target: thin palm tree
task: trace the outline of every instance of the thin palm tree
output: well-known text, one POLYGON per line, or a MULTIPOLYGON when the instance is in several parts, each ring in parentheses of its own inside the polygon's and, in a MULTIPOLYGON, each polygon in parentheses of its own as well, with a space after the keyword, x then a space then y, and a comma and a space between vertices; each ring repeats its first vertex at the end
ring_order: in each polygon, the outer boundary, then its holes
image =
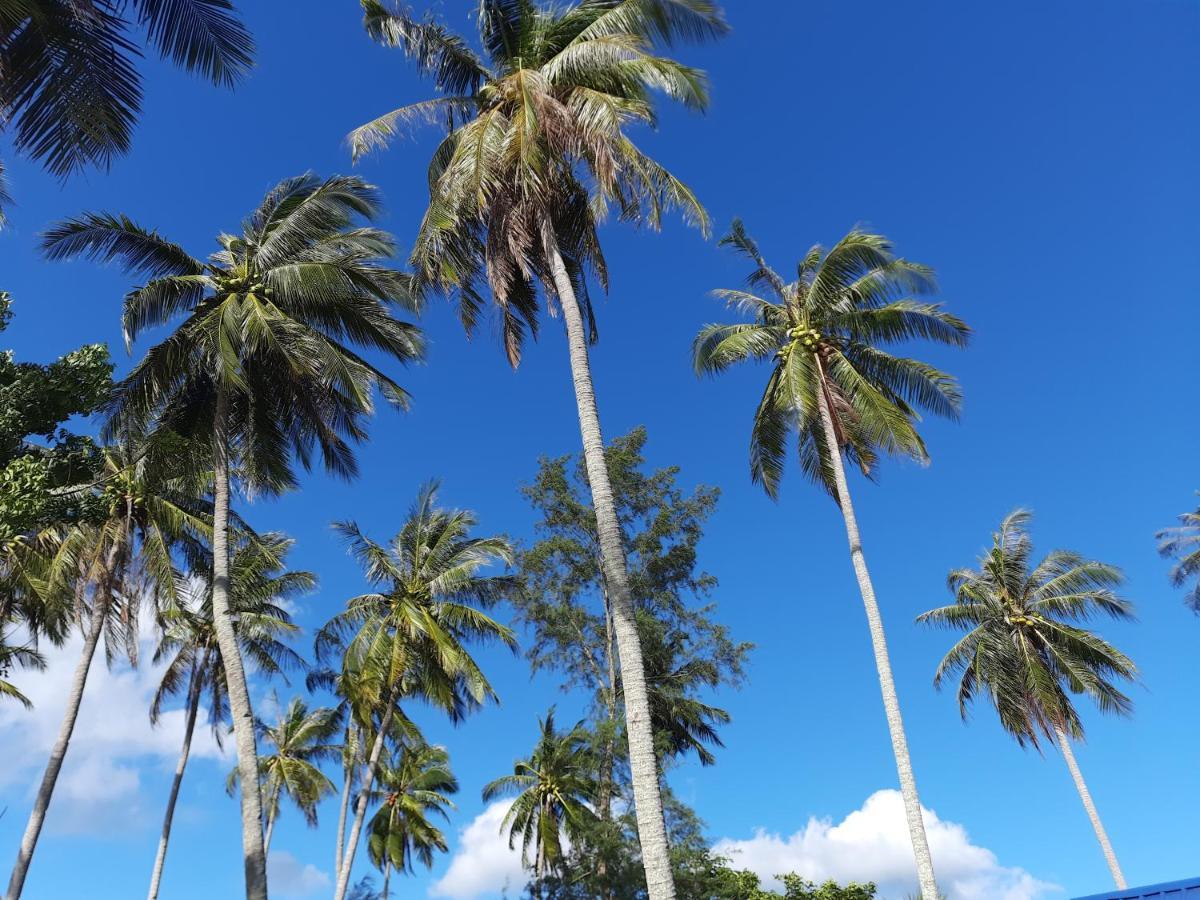
POLYGON ((1158 550, 1164 558, 1177 560, 1170 574, 1172 582, 1176 587, 1182 587, 1190 581, 1195 581, 1185 595, 1185 602, 1195 613, 1200 614, 1200 509, 1179 515, 1180 526, 1159 531, 1155 537, 1160 541, 1158 550))
POLYGON ((501 832, 508 832, 509 847, 513 848, 520 837, 523 865, 532 868, 537 879, 559 870, 564 860, 562 837, 571 838, 596 817, 593 811, 597 787, 595 779, 596 761, 589 737, 581 721, 566 732, 558 732, 552 708, 539 722, 540 732, 539 739, 531 755, 515 762, 512 774, 496 779, 484 787, 483 798, 486 803, 507 796, 515 797, 501 824, 501 832))
POLYGON ((952 677, 959 677, 957 697, 964 720, 971 702, 981 693, 992 703, 1005 730, 1022 746, 1027 743, 1039 749, 1042 738, 1053 739, 1064 757, 1118 889, 1127 885, 1072 750, 1072 742, 1084 739, 1084 729, 1071 695, 1090 697, 1104 713, 1129 714, 1133 704, 1113 681, 1137 677, 1133 662, 1108 642, 1080 625, 1102 615, 1121 621, 1132 619, 1132 605, 1116 593, 1124 580, 1119 568, 1058 549, 1034 564, 1029 512, 1018 509, 1004 519, 978 569, 958 569, 947 578, 956 603, 924 613, 916 621, 967 632, 949 651, 936 669, 935 682, 939 687, 952 677))
POLYGON ((369 824, 368 852, 371 860, 383 873, 382 900, 388 900, 391 871, 414 872, 416 861, 431 869, 436 853, 448 851, 448 845, 444 834, 433 820, 436 816, 448 820, 448 811, 455 807, 449 796, 458 792, 459 785, 450 768, 448 751, 442 746, 432 746, 422 741, 402 746, 392 764, 380 764, 376 787, 369 801, 381 804, 369 824))
POLYGON ((797 433, 800 471, 830 492, 842 511, 853 565, 865 610, 922 893, 925 900, 938 900, 937 888, 880 612, 866 562, 845 471, 843 457, 870 477, 882 452, 927 462, 926 447, 916 428, 919 409, 956 419, 962 398, 954 378, 925 363, 886 352, 881 346, 920 338, 962 347, 970 335, 966 325, 936 305, 915 298, 936 288, 931 269, 896 257, 890 243, 883 237, 855 229, 827 251, 816 245, 800 261, 796 280, 787 283, 767 262, 737 219, 722 242, 748 258, 754 266, 746 290, 720 290, 717 295, 754 318, 750 323, 705 325, 694 342, 694 365, 699 374, 715 374, 746 360, 771 361, 770 375, 753 419, 750 454, 751 476, 773 498, 777 497, 790 430, 797 433))
POLYGON ((147 599, 156 606, 174 598, 177 582, 176 555, 198 559, 211 528, 210 508, 200 497, 195 478, 177 471, 179 460, 169 460, 135 442, 104 448, 99 455, 102 479, 89 501, 92 512, 83 522, 64 528, 46 565, 44 589, 49 602, 58 603, 83 630, 83 644, 66 701, 62 722, 35 799, 7 888, 6 900, 20 897, 75 726, 95 652, 104 638, 106 660, 110 665, 120 654, 137 663, 139 639, 138 621, 141 603, 147 599))
MULTIPOLYGON (((150 710, 151 723, 158 724, 167 700, 186 692, 184 738, 169 795, 147 900, 158 900, 176 805, 189 757, 200 706, 203 701, 215 740, 221 745, 229 717, 229 704, 222 657, 213 622, 211 565, 197 570, 181 603, 163 612, 162 634, 154 655, 155 663, 167 662, 150 710)), ((285 606, 289 600, 312 590, 317 581, 313 573, 286 569, 286 558, 295 541, 278 532, 259 535, 242 534, 236 537, 230 565, 230 602, 242 655, 252 660, 261 677, 275 677, 304 667, 304 660, 283 641, 299 632, 285 606)))
POLYGON ((386 547, 371 540, 352 521, 335 525, 376 590, 349 600, 346 610, 333 618, 318 635, 318 655, 323 657, 340 650, 345 671, 356 672, 358 696, 370 707, 375 724, 335 892, 335 900, 344 899, 378 766, 402 697, 421 697, 457 719, 497 695, 466 645, 472 641, 499 641, 515 649, 515 634, 472 604, 491 606, 514 590, 516 581, 509 575, 481 575, 481 571, 495 563, 512 564, 513 553, 508 541, 500 537, 471 537, 477 519, 471 511, 440 509, 436 504, 438 483, 430 482, 421 489, 404 525, 386 547))
POLYGON ((627 132, 637 125, 656 123, 655 92, 696 111, 708 106, 705 74, 656 52, 676 42, 719 37, 728 27, 712 0, 586 0, 565 4, 479 0, 477 22, 482 55, 438 22, 387 9, 377 0, 363 0, 366 29, 379 43, 403 49, 434 82, 440 96, 396 109, 353 131, 349 142, 356 157, 387 143, 399 131, 418 122, 445 122, 449 127, 429 166, 430 203, 414 245, 412 263, 420 280, 458 296, 461 320, 470 335, 481 317, 489 289, 498 314, 509 364, 517 366, 525 336, 538 333, 537 285, 563 317, 588 477, 596 512, 604 575, 613 603, 615 633, 622 670, 638 831, 651 900, 669 900, 674 894, 641 655, 620 528, 607 470, 588 347, 597 338, 593 310, 587 291, 589 275, 607 289, 607 270, 596 228, 608 209, 615 208, 622 219, 657 227, 670 207, 706 231, 708 218, 691 191, 635 144, 627 132))
MULTIPOLYGON (((329 761, 339 755, 340 747, 332 741, 341 730, 341 709, 320 707, 311 711, 301 698, 293 698, 273 726, 259 722, 259 739, 273 750, 259 755, 260 777, 266 808, 266 827, 263 849, 268 853, 282 801, 285 797, 302 813, 309 827, 317 827, 317 805, 326 797, 336 792, 334 785, 320 767, 320 763, 329 761)), ((227 791, 232 795, 237 786, 238 771, 235 767, 227 780, 227 791)))
POLYGON ((213 619, 225 666, 241 783, 242 826, 247 900, 264 900, 267 891, 261 799, 257 790, 257 766, 253 712, 229 602, 229 523, 231 471, 247 493, 280 491, 295 485, 294 461, 308 469, 318 451, 325 468, 348 478, 356 471, 352 444, 364 438, 376 388, 393 404, 405 407, 408 394, 387 375, 348 346, 356 343, 404 362, 420 359, 424 347, 418 328, 393 318, 389 305, 410 302, 405 276, 382 263, 395 252, 391 236, 368 225, 380 212, 376 190, 357 178, 336 176, 323 180, 308 174, 281 181, 242 225, 241 234, 221 234, 219 250, 203 263, 178 245, 124 217, 91 213, 56 225, 44 237, 44 250, 53 260, 78 256, 121 261, 127 269, 150 279, 126 295, 123 319, 127 344, 145 329, 183 317, 175 332, 149 351, 114 391, 113 422, 148 428, 173 427, 192 439, 211 442, 214 491, 213 562, 213 619))
POLYGON ((128 151, 141 102, 141 77, 136 64, 143 53, 129 33, 135 24, 144 29, 146 40, 162 57, 221 86, 232 87, 244 77, 253 65, 254 43, 229 0, 135 0, 127 4, 104 0, 0 0, 0 106, 4 111, 4 126, 12 128, 14 148, 42 162, 51 173, 63 178, 87 166, 108 167, 112 160, 128 151))

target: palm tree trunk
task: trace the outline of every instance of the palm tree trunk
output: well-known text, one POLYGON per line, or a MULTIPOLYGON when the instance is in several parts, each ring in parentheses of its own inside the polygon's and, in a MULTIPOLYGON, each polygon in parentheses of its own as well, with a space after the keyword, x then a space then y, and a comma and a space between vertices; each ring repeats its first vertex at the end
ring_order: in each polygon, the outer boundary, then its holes
POLYGON ((388 900, 389 896, 389 891, 391 868, 390 859, 385 857, 384 875, 381 900, 388 900))
POLYGON ((564 317, 586 469, 596 517, 604 580, 611 596, 614 634, 620 662, 636 817, 649 900, 674 900, 675 895, 650 716, 650 709, 641 648, 628 581, 622 537, 604 456, 604 448, 591 373, 587 339, 582 314, 567 269, 556 244, 548 248, 555 289, 564 317))
POLYGON ((818 403, 826 444, 834 474, 837 499, 843 515, 854 569, 867 616, 875 659, 916 865, 922 900, 939 900, 939 895, 897 694, 893 678, 883 623, 866 563, 856 519, 848 488, 840 447, 826 390, 823 365, 818 355, 815 362, 819 374, 818 403))
POLYGON ((350 764, 344 771, 344 783, 340 801, 338 822, 336 833, 335 866, 335 875, 341 871, 343 856, 347 818, 356 766, 353 759, 350 764))
POLYGON ((1100 845, 1117 888, 1123 890, 1127 888, 1126 880, 1120 867, 1114 851, 1077 763, 1067 734, 1056 725, 1054 729, 1058 744, 1100 845))
MULTIPOLYGON (((184 737, 181 751, 168 800, 148 894, 148 900, 157 900, 161 883, 173 820, 174 813, 190 751, 199 706, 201 682, 196 666, 192 670, 188 698, 184 737)), ((206 662, 202 661, 199 668, 202 672, 206 662)))
POLYGON ((355 817, 349 833, 347 844, 339 871, 334 900, 344 900, 348 887, 358 842, 365 818, 369 794, 373 784, 378 764, 393 715, 397 695, 394 689, 388 696, 386 709, 382 717, 379 730, 375 737, 367 763, 362 785, 355 807, 355 817))
POLYGON ((266 814, 266 835, 263 841, 263 852, 270 856, 271 850, 271 835, 275 833, 275 822, 276 818, 275 811, 275 804, 271 803, 271 811, 266 814))
POLYGON ((213 581, 212 596, 215 633, 222 658, 234 731, 240 787, 246 900, 267 900, 266 858, 263 839, 263 820, 259 782, 253 711, 229 601, 229 522, 230 490, 228 416, 228 398, 225 389, 219 387, 216 405, 213 447, 214 456, 213 581))
POLYGON ((104 590, 93 608, 91 620, 75 672, 58 736, 51 752, 21 843, 5 896, 7 900, 18 900, 21 896, 29 868, 59 774, 63 764, 77 719, 90 667, 103 630, 109 607, 110 596, 104 590))

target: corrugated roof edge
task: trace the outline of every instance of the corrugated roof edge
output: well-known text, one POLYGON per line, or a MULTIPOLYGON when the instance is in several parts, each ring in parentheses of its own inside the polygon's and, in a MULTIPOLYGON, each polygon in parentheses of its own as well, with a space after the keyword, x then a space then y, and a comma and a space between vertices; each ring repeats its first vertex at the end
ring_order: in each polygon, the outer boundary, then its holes
POLYGON ((1193 889, 1200 893, 1200 877, 1195 878, 1157 884, 1078 897, 1073 900, 1143 900, 1143 898, 1170 897, 1170 892, 1193 889))

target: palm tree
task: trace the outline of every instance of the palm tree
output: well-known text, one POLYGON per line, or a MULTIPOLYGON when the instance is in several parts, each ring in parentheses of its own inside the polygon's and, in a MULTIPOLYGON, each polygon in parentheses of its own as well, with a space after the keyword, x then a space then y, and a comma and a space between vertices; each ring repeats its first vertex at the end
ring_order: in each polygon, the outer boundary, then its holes
POLYGON ((529 851, 532 845, 534 855, 532 865, 536 879, 560 868, 564 859, 562 837, 564 833, 570 838, 595 817, 592 807, 597 792, 594 775, 596 760, 586 731, 581 721, 565 733, 556 729, 554 708, 539 722, 540 737, 530 758, 516 761, 512 773, 492 781, 484 788, 483 798, 486 803, 505 796, 516 796, 501 824, 501 831, 508 831, 509 848, 513 848, 519 835, 522 846, 522 863, 530 867, 529 851))
POLYGON ((0 107, 5 111, 5 124, 13 126, 15 148, 42 162, 53 175, 63 178, 91 164, 106 169, 114 158, 128 151, 141 102, 141 78, 136 65, 142 51, 128 33, 135 23, 144 29, 146 38, 162 57, 217 84, 231 88, 245 76, 253 64, 254 42, 240 21, 230 0, 136 0, 128 5, 105 0, 0 0, 0 107))
POLYGON ((1195 613, 1200 614, 1200 507, 1196 511, 1185 513, 1179 516, 1180 526, 1162 530, 1155 535, 1160 542, 1158 550, 1163 557, 1178 560, 1172 569, 1170 577, 1175 587, 1182 587, 1190 580, 1195 580, 1195 584, 1190 588, 1185 596, 1185 602, 1195 613))
POLYGON ((417 695, 446 711, 454 720, 497 695, 465 645, 470 640, 498 640, 515 649, 515 638, 511 630, 471 605, 471 600, 489 607, 513 590, 516 582, 509 576, 484 576, 478 573, 493 563, 511 564, 514 555, 508 541, 499 537, 470 537, 477 520, 472 512, 437 508, 437 482, 423 486, 405 523, 386 547, 368 539, 353 522, 335 524, 377 591, 358 596, 318 634, 318 655, 324 658, 336 650, 342 651, 344 672, 356 674, 356 696, 371 708, 374 727, 352 823, 338 876, 335 900, 344 900, 367 807, 385 743, 392 731, 400 699, 417 695))
POLYGON ((947 581, 956 603, 924 613, 917 621, 966 632, 936 668, 935 682, 939 687, 949 678, 960 675, 957 696, 963 718, 977 695, 983 692, 997 710, 1002 726, 1022 746, 1028 743, 1039 749, 1041 738, 1052 738, 1062 752, 1118 888, 1125 889, 1126 882, 1073 754, 1072 741, 1083 740, 1084 728, 1070 695, 1089 696, 1103 712, 1129 714, 1133 705, 1114 683, 1114 679, 1137 677, 1133 662, 1108 642, 1078 624, 1104 614, 1122 622, 1132 618, 1132 606, 1115 592, 1124 581, 1121 572, 1111 565, 1087 559, 1071 551, 1055 550, 1034 565, 1029 513, 1018 509, 1005 518, 978 570, 962 569, 951 572, 947 581))
POLYGON ((196 484, 180 461, 146 449, 139 443, 107 447, 100 452, 101 480, 89 504, 92 512, 83 522, 63 529, 45 571, 45 594, 81 626, 84 638, 57 739, 52 750, 22 839, 6 893, 7 900, 19 899, 76 723, 92 661, 101 638, 105 637, 106 660, 110 665, 120 653, 136 664, 138 651, 138 613, 144 597, 156 605, 174 596, 177 579, 175 553, 194 559, 199 556, 210 529, 209 507, 199 498, 196 484))
POLYGON ((254 718, 229 602, 229 521, 231 470, 235 469, 246 493, 278 491, 295 485, 294 459, 308 469, 317 450, 326 468, 348 478, 356 472, 352 444, 366 437, 363 419, 372 412, 376 387, 395 405, 405 406, 408 395, 391 378, 349 348, 349 343, 376 349, 404 362, 419 359, 423 349, 419 330, 392 317, 388 304, 409 300, 404 276, 380 263, 395 251, 390 235, 365 225, 380 213, 376 190, 357 178, 335 176, 323 181, 308 173, 279 183, 244 223, 241 235, 221 234, 219 251, 202 263, 178 245, 124 217, 94 213, 63 222, 44 235, 44 250, 53 260, 83 255, 102 260, 121 260, 127 269, 151 279, 125 297, 124 326, 128 344, 144 329, 184 317, 174 332, 150 352, 114 390, 113 421, 152 428, 170 425, 194 439, 211 441, 214 490, 213 587, 214 623, 225 666, 240 776, 247 900, 266 898, 266 862, 263 847, 263 818, 257 782, 254 718))
POLYGON ((449 129, 429 165, 430 203, 414 246, 412 262, 420 280, 458 295, 461 319, 470 335, 483 312, 485 289, 493 296, 510 365, 518 365, 525 335, 538 333, 537 283, 563 316, 587 471, 597 517, 604 575, 614 608, 614 626, 622 670, 638 830, 651 900, 666 900, 675 896, 650 723, 648 698, 620 530, 607 471, 588 348, 596 336, 593 309, 586 290, 589 273, 607 288, 607 271, 596 228, 608 208, 615 206, 621 218, 658 227, 664 211, 673 207, 706 230, 707 216, 689 189, 634 144, 627 132, 632 126, 656 123, 654 91, 697 111, 708 106, 705 74, 654 51, 673 42, 717 37, 728 29, 713 0, 586 0, 565 4, 479 0, 477 21, 483 56, 438 22, 388 10, 377 0, 363 0, 366 29, 379 43, 403 49, 434 82, 441 96, 398 108, 355 130, 349 137, 355 157, 387 143, 400 129, 419 121, 445 122, 449 129))
MULTIPOLYGON (((165 701, 186 691, 184 739, 168 799, 147 900, 158 899, 177 799, 188 760, 199 708, 203 698, 215 739, 220 745, 230 713, 221 652, 214 629, 210 565, 195 573, 191 600, 163 612, 163 633, 154 655, 156 664, 169 659, 150 708, 151 723, 158 723, 165 701)), ((230 565, 230 602, 242 655, 253 660, 259 674, 274 677, 305 666, 303 660, 282 640, 299 632, 284 604, 292 598, 312 590, 317 580, 311 572, 287 570, 286 557, 295 541, 282 534, 270 533, 259 535, 242 534, 236 539, 230 565)))
POLYGON ((445 748, 419 742, 401 747, 394 765, 380 764, 377 780, 379 786, 369 799, 381 804, 369 824, 368 852, 372 862, 383 871, 382 900, 388 900, 391 869, 404 873, 413 871, 417 860, 427 868, 432 868, 435 852, 447 852, 448 845, 444 834, 431 819, 434 815, 448 820, 447 810, 455 808, 448 795, 458 792, 458 783, 449 766, 449 755, 445 748))
MULTIPOLYGON (((281 801, 285 795, 301 811, 310 827, 317 826, 317 807, 321 800, 335 792, 334 785, 319 767, 319 763, 330 760, 339 754, 340 748, 330 741, 341 731, 341 710, 334 708, 318 708, 310 711, 303 700, 295 697, 281 713, 276 724, 272 726, 259 722, 259 737, 275 750, 259 757, 260 778, 266 801, 266 830, 263 849, 268 852, 281 801)), ((235 767, 227 782, 227 789, 231 796, 237 786, 238 771, 235 767)))
POLYGON ((750 456, 751 478, 776 499, 790 430, 797 433, 800 470, 831 492, 843 515, 853 567, 863 599, 923 897, 937 900, 937 889, 878 604, 869 575, 844 468, 843 456, 870 477, 882 452, 927 461, 926 447, 916 428, 919 408, 955 419, 962 399, 955 379, 928 364, 886 352, 881 345, 922 338, 954 346, 964 346, 970 333, 966 325, 937 306, 914 298, 935 288, 932 270, 896 257, 887 238, 854 229, 827 252, 819 246, 812 247, 799 263, 797 280, 789 283, 769 267, 740 221, 735 220, 730 234, 721 241, 752 261, 749 290, 721 290, 717 295, 754 318, 752 323, 704 326, 694 342, 694 363, 699 374, 715 374, 745 360, 769 360, 772 368, 752 423, 750 456))

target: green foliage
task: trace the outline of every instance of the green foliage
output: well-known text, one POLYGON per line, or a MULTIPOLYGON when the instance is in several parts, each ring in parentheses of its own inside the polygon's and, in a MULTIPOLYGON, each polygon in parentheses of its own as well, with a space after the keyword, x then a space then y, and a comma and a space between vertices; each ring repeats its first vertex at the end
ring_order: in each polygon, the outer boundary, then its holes
POLYGON ((623 220, 658 226, 665 210, 678 208, 688 220, 707 228, 707 215, 689 189, 635 145, 627 133, 632 126, 656 124, 655 93, 698 111, 708 106, 708 88, 703 72, 655 52, 674 43, 720 36, 728 29, 717 6, 709 0, 640 0, 636 3, 582 2, 549 5, 481 0, 477 20, 481 57, 466 40, 432 18, 418 19, 399 6, 392 10, 377 0, 363 0, 366 30, 379 43, 402 50, 433 83, 440 96, 394 109, 352 132, 349 139, 356 157, 387 144, 396 135, 424 122, 444 123, 448 130, 429 164, 430 202, 410 259, 421 280, 458 295, 462 322, 469 332, 475 328, 490 294, 499 312, 505 349, 511 365, 517 366, 525 337, 537 334, 539 306, 535 283, 552 284, 553 258, 560 252, 589 319, 592 311, 584 287, 589 272, 607 286, 607 271, 597 232, 598 223, 613 206, 623 220))
POLYGON ((1185 603, 1200 616, 1200 508, 1194 511, 1179 515, 1180 526, 1159 531, 1156 536, 1159 540, 1159 552, 1164 558, 1175 559, 1170 575, 1172 583, 1178 588, 1194 582, 1185 593, 1185 603))
POLYGON ((128 272, 149 279, 125 296, 122 324, 129 344, 147 328, 175 324, 174 331, 150 351, 116 387, 110 429, 149 433, 166 427, 202 443, 211 440, 216 426, 225 431, 243 487, 254 492, 280 491, 296 485, 295 462, 308 469, 317 455, 328 470, 350 477, 355 471, 353 444, 366 438, 365 419, 373 412, 376 389, 391 403, 403 407, 408 401, 405 389, 350 347, 365 347, 402 362, 420 359, 424 345, 419 329, 392 317, 392 305, 412 304, 405 277, 384 263, 395 252, 392 237, 370 225, 381 213, 377 191, 359 178, 335 176, 324 180, 307 174, 281 181, 243 223, 240 235, 218 235, 219 250, 203 262, 156 232, 110 213, 87 213, 54 225, 43 237, 43 250, 50 259, 88 258, 120 262, 128 272), (223 402, 228 415, 216 422, 223 402))
POLYGON ((934 680, 938 686, 957 674, 959 707, 964 719, 974 698, 982 692, 998 711, 1002 726, 1021 744, 1037 745, 1060 729, 1075 740, 1083 738, 1083 727, 1071 695, 1087 695, 1105 712, 1124 714, 1131 712, 1131 700, 1116 686, 1116 679, 1134 679, 1138 673, 1132 661, 1108 642, 1080 625, 1102 615, 1119 620, 1132 620, 1132 605, 1115 592, 1125 580, 1118 568, 1088 559, 1070 551, 1054 550, 1035 564, 1029 531, 1030 513, 1018 509, 1004 519, 978 569, 961 569, 950 572, 947 581, 956 603, 923 613, 916 621, 966 632, 939 663, 934 680))
MULTIPOLYGON (((706 765, 715 761, 710 748, 721 746, 717 728, 729 720, 724 711, 702 702, 699 698, 720 685, 739 685, 751 645, 733 641, 726 627, 713 620, 716 578, 698 568, 697 553, 705 522, 715 509, 719 491, 702 486, 688 495, 678 487, 676 466, 645 472, 646 429, 640 428, 612 442, 605 452, 618 516, 623 529, 631 591, 637 609, 658 748, 663 761, 692 752, 706 765)), ((582 462, 567 456, 541 460, 536 478, 522 491, 539 515, 538 540, 519 557, 526 589, 514 599, 518 617, 533 635, 527 653, 534 671, 553 670, 564 675, 564 690, 582 688, 593 696, 592 727, 601 737, 620 716, 619 675, 601 572, 595 521, 582 462)))
MULTIPOLYGON (((55 523, 78 519, 87 513, 87 496, 63 489, 93 479, 100 463, 97 449, 91 439, 73 434, 63 428, 71 417, 89 415, 105 403, 110 395, 112 367, 107 350, 103 345, 87 345, 47 365, 15 362, 11 351, 0 353, 0 545, 55 523)), ((11 319, 10 297, 6 292, 0 292, 0 332, 11 319)))
POLYGON ((753 319, 748 324, 707 324, 695 338, 693 353, 697 374, 717 374, 742 361, 769 361, 771 371, 753 420, 750 453, 751 476, 772 498, 778 494, 790 432, 796 432, 800 467, 805 476, 834 492, 831 452, 841 452, 867 476, 873 476, 880 454, 893 454, 927 462, 926 447, 916 427, 921 409, 949 418, 957 417, 962 401, 956 379, 924 362, 886 352, 884 346, 919 340, 964 347, 971 332, 964 323, 935 304, 918 299, 936 288, 931 268, 896 257, 889 241, 880 235, 853 230, 826 252, 821 246, 811 247, 799 263, 796 280, 787 282, 765 262, 755 242, 737 219, 721 244, 731 246, 753 264, 747 290, 718 290, 715 294, 753 319), (829 447, 819 410, 828 409, 838 447, 829 447))
POLYGON ((134 0, 130 3, 114 3, 107 0, 5 0, 0 5, 0 69, 6 73, 0 84, 0 104, 17 149, 41 161, 52 174, 64 177, 89 164, 107 168, 115 157, 128 151, 141 100, 141 78, 136 65, 143 52, 129 33, 137 25, 144 30, 147 43, 164 58, 219 85, 232 86, 252 67, 254 45, 229 0, 134 0))
POLYGON ((444 747, 428 745, 422 741, 409 741, 396 750, 392 761, 381 764, 377 772, 375 786, 369 798, 380 805, 369 823, 368 853, 373 863, 381 869, 392 868, 403 873, 413 872, 416 861, 428 868, 432 867, 436 853, 448 852, 448 844, 443 832, 433 821, 438 818, 448 820, 448 811, 455 808, 450 796, 458 791, 459 785, 450 768, 449 754, 444 747))

